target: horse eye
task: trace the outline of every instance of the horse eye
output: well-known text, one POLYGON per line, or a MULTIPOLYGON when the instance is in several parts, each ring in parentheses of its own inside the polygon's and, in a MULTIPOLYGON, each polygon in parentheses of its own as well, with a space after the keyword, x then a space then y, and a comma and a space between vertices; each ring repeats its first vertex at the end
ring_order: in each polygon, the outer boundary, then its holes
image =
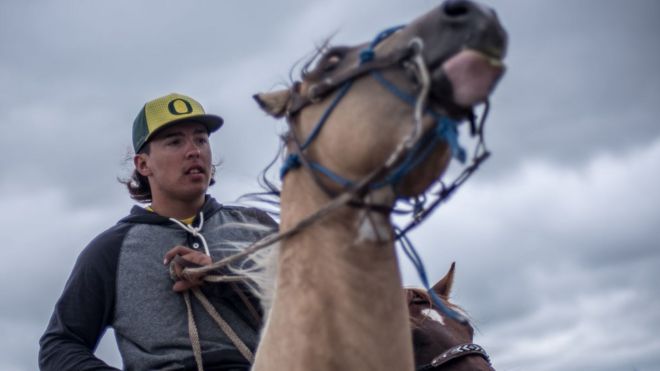
POLYGON ((323 72, 329 72, 335 69, 344 59, 349 52, 350 48, 342 46, 336 46, 329 49, 323 56, 319 65, 323 72))
POLYGON ((335 54, 333 55, 328 56, 324 63, 323 67, 323 71, 325 72, 329 72, 333 70, 341 61, 341 56, 335 54))

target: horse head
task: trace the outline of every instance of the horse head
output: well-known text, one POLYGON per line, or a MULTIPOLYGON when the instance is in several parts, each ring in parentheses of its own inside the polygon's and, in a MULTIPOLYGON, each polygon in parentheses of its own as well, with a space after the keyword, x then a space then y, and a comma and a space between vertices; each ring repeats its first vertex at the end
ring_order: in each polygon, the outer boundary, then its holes
MULTIPOLYGON (((473 343, 474 328, 467 322, 460 322, 452 318, 443 315, 437 310, 428 294, 423 290, 410 288, 405 290, 410 315, 416 371, 446 370, 463 371, 492 371, 489 357, 482 347, 473 343)), ((449 296, 453 284, 455 264, 453 262, 446 276, 432 287, 435 292, 446 304, 456 310, 461 310, 457 306, 449 302, 449 296)))
POLYGON ((416 196, 424 192, 440 178, 452 157, 462 159, 464 155, 457 139, 459 122, 473 119, 473 107, 486 101, 504 70, 501 60, 505 54, 507 37, 493 10, 467 0, 449 0, 406 26, 386 29, 369 42, 356 46, 322 48, 298 81, 285 90, 256 95, 255 99, 266 112, 276 117, 286 117, 290 131, 285 135, 287 155, 282 168, 281 217, 282 240, 278 260, 277 278, 275 295, 255 361, 254 370, 334 370, 338 369, 365 370, 411 370, 413 360, 407 309, 400 295, 401 282, 394 246, 395 234, 389 213, 397 199, 416 196), (298 337, 282 338, 281 333, 295 332, 298 337))
POLYGON ((321 50, 313 68, 303 72, 302 79, 285 90, 255 95, 255 99, 266 112, 276 117, 287 117, 290 127, 287 142, 288 159, 281 174, 302 166, 308 168, 319 186, 331 194, 350 187, 369 177, 367 189, 392 188, 397 197, 410 197, 425 191, 444 171, 452 156, 462 156, 456 142, 456 123, 473 117, 472 108, 486 100, 505 69, 501 61, 506 52, 507 36, 493 10, 468 0, 449 0, 404 27, 389 29, 380 34, 372 42, 350 47, 332 47, 321 50))

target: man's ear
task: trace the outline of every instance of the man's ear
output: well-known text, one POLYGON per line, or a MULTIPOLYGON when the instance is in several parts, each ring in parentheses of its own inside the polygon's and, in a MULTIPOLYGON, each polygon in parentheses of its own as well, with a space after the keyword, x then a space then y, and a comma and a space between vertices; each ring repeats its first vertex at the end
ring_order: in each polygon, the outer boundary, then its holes
POLYGON ((289 103, 291 96, 291 91, 288 89, 273 92, 265 93, 261 93, 253 95, 253 97, 258 104, 266 113, 276 118, 282 118, 286 113, 287 107, 289 103))
POLYGON ((147 162, 148 158, 148 155, 143 153, 139 153, 134 156, 133 160, 136 171, 141 175, 147 177, 151 175, 151 171, 149 167, 147 162))

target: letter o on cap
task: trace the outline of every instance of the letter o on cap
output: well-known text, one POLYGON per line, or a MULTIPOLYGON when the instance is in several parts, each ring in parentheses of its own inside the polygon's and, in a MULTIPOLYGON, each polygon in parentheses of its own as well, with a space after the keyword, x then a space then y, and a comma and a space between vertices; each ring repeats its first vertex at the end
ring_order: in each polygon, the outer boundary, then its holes
POLYGON ((178 97, 177 99, 171 101, 168 105, 168 109, 171 114, 176 115, 190 114, 193 110, 191 104, 187 101, 178 97))

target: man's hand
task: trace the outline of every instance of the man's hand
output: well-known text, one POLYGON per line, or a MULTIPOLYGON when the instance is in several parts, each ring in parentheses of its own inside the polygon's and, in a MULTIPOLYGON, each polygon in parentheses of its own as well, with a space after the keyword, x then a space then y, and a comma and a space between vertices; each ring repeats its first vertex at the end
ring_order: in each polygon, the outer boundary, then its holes
POLYGON ((173 290, 176 292, 182 292, 194 287, 200 286, 203 282, 203 275, 192 277, 190 275, 184 276, 182 273, 185 267, 177 261, 176 257, 179 256, 187 262, 191 263, 190 266, 204 266, 212 263, 211 257, 201 252, 182 246, 175 246, 166 253, 163 260, 164 265, 173 264, 174 273, 178 279, 173 286, 173 290))

